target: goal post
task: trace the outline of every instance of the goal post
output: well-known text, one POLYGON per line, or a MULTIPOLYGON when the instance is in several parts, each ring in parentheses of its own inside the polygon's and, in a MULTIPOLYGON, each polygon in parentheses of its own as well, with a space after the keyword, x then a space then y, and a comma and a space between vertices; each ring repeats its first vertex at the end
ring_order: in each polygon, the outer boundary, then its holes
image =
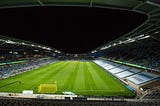
POLYGON ((56 83, 54 84, 40 84, 38 87, 38 92, 41 93, 55 93, 57 91, 57 87, 56 83))

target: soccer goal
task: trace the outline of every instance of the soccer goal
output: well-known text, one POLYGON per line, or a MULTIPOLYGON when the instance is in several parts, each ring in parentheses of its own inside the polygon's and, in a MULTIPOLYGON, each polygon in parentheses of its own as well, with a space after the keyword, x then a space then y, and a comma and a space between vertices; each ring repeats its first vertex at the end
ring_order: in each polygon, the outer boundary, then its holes
POLYGON ((57 90, 57 85, 55 84, 40 84, 38 87, 38 92, 41 93, 55 93, 57 90))

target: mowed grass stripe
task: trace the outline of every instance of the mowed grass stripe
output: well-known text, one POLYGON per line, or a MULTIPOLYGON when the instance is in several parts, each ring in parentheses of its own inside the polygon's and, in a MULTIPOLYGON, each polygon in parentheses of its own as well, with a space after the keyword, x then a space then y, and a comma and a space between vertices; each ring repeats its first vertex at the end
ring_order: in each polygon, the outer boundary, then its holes
POLYGON ((73 67, 71 70, 67 70, 71 72, 70 73, 63 86, 63 89, 67 91, 74 91, 74 87, 76 78, 77 76, 79 64, 79 62, 75 62, 71 63, 73 67))
POLYGON ((41 79, 43 76, 47 74, 47 71, 48 73, 50 69, 62 64, 61 62, 57 62, 53 64, 50 64, 48 67, 44 66, 46 67, 42 67, 32 71, 31 72, 30 70, 31 74, 27 73, 27 72, 23 74, 25 74, 25 78, 22 79, 28 81, 28 79, 32 79, 32 82, 34 82, 34 78, 37 82, 37 79, 41 79))
POLYGON ((3 80, 0 80, 0 87, 1 85, 0 91, 5 92, 21 92, 24 90, 34 90, 34 93, 39 93, 37 92, 39 84, 44 84, 57 82, 58 91, 55 93, 60 94, 64 91, 72 91, 77 94, 80 95, 103 95, 110 96, 108 95, 114 96, 121 95, 128 96, 128 95, 132 96, 133 94, 116 79, 112 76, 103 70, 103 69, 92 62, 72 61, 59 61, 52 64, 27 72, 21 74, 13 77, 7 78, 3 80), (10 83, 15 82, 14 85, 10 83), (6 85, 8 86, 3 87, 3 85, 6 85), (17 82, 21 80, 21 83, 17 82), (9 85, 6 84, 11 84, 9 85))
POLYGON ((39 82, 39 84, 52 84, 56 82, 57 82, 57 80, 56 75, 60 73, 65 67, 66 69, 66 66, 70 63, 65 62, 61 62, 61 64, 51 68, 52 69, 48 70, 49 71, 45 73, 44 78, 45 79, 41 79, 39 82))
POLYGON ((84 75, 85 86, 85 90, 88 91, 90 90, 90 85, 88 76, 87 71, 88 71, 85 63, 83 63, 83 67, 84 75))
POLYGON ((68 89, 66 88, 68 88, 70 84, 69 85, 70 80, 69 82, 70 78, 70 76, 72 72, 73 68, 74 70, 75 65, 74 64, 71 68, 71 62, 68 63, 70 63, 66 68, 65 66, 65 70, 63 70, 63 74, 64 73, 67 71, 66 77, 65 75, 63 78, 64 80, 65 78, 64 83, 62 87, 62 91, 67 91, 68 89), (70 70, 66 69, 67 68, 71 69, 70 70))
POLYGON ((105 91, 109 90, 113 91, 114 90, 110 88, 110 82, 111 84, 110 80, 111 82, 113 78, 111 78, 111 81, 109 77, 108 79, 108 74, 103 70, 97 66, 97 65, 92 62, 89 64, 90 67, 93 71, 93 75, 95 75, 96 79, 96 81, 100 83, 101 86, 99 86, 100 91, 101 90, 105 90, 105 91))
POLYGON ((103 75, 103 71, 101 70, 95 70, 95 67, 98 67, 96 66, 92 66, 92 62, 89 62, 88 65, 88 67, 91 71, 91 73, 94 78, 95 79, 93 79, 95 83, 97 88, 95 92, 98 94, 105 94, 103 93, 109 89, 108 87, 108 84, 106 80, 107 78, 106 74, 105 76, 101 76, 103 75))
POLYGON ((68 85, 69 84, 64 85, 67 80, 67 79, 74 68, 75 66, 71 63, 73 62, 67 62, 68 64, 62 69, 61 70, 58 74, 53 77, 56 79, 58 88, 58 93, 68 90, 66 89, 68 85))
POLYGON ((32 84, 27 88, 29 89, 33 89, 34 91, 34 92, 38 93, 38 89, 37 89, 40 84, 53 84, 55 82, 53 78, 53 76, 55 76, 60 70, 58 69, 64 67, 68 64, 66 63, 64 64, 62 63, 58 64, 57 66, 57 64, 52 66, 48 69, 44 69, 42 70, 44 73, 37 77, 40 77, 38 78, 39 80, 36 79, 32 80, 32 84), (33 82, 34 80, 34 84, 33 82))
POLYGON ((107 86, 108 92, 110 92, 108 91, 112 92, 116 89, 120 91, 121 89, 122 91, 124 87, 123 86, 120 82, 111 75, 104 70, 100 67, 97 67, 97 65, 93 63, 91 63, 91 65, 94 69, 97 74, 99 75, 102 80, 107 86))
POLYGON ((11 87, 13 92, 21 92, 25 89, 33 89, 36 94, 37 92, 37 88, 40 83, 42 83, 42 81, 45 77, 46 73, 47 75, 46 70, 49 69, 51 67, 55 67, 55 66, 63 64, 60 62, 56 62, 47 66, 50 66, 48 67, 44 66, 40 68, 36 69, 35 70, 23 73, 17 76, 12 77, 8 79, 5 80, 10 80, 7 82, 14 81, 21 81, 21 82, 19 85, 18 83, 10 85, 5 87, 6 89, 4 90, 8 91, 12 91, 10 89, 11 87))
POLYGON ((50 69, 58 66, 62 64, 61 62, 59 63, 60 62, 53 64, 48 67, 44 68, 41 68, 37 71, 41 71, 41 73, 37 73, 35 76, 35 74, 30 76, 31 79, 32 77, 31 82, 32 82, 31 84, 28 80, 28 78, 24 78, 24 80, 22 80, 23 86, 26 86, 26 89, 31 89, 36 93, 38 93, 38 87, 39 85, 44 83, 48 83, 48 79, 47 81, 48 77, 48 75, 53 75, 54 72, 55 74, 55 70, 52 70, 50 69), (33 77, 36 76, 35 78, 33 77))
POLYGON ((74 89, 77 95, 78 94, 84 94, 85 92, 84 93, 85 89, 85 84, 84 75, 83 62, 79 62, 79 66, 77 70, 77 76, 75 80, 76 81, 75 84, 74 89))
POLYGON ((95 68, 95 72, 101 77, 108 87, 103 93, 106 93, 106 95, 115 95, 115 96, 117 95, 122 96, 120 95, 125 96, 123 95, 128 96, 126 95, 134 96, 135 94, 129 90, 117 79, 113 77, 113 76, 106 72, 107 71, 98 66, 94 63, 92 62, 90 65, 93 67, 91 68, 95 68), (100 74, 100 70, 102 73, 103 74, 100 74))
MULTIPOLYGON (((89 66, 90 62, 85 62, 84 64, 86 65, 87 71, 86 71, 88 76, 91 89, 90 90, 95 92, 96 89, 97 91, 97 85, 95 83, 96 80, 95 79, 94 81, 94 75, 91 73, 93 73, 93 69, 92 71, 89 66)), ((95 78, 96 79, 96 76, 95 78)))
POLYGON ((60 71, 70 63, 67 63, 61 62, 61 64, 55 66, 50 68, 50 70, 47 70, 50 72, 46 72, 47 75, 44 81, 45 83, 47 80, 47 83, 55 83, 56 81, 55 76, 60 72, 62 72, 60 71))
POLYGON ((107 95, 110 96, 108 95, 113 95, 113 94, 117 95, 117 90, 119 92, 121 89, 116 90, 118 89, 116 89, 117 85, 118 85, 122 84, 118 81, 116 81, 116 83, 112 83, 114 82, 115 82, 115 81, 114 77, 110 75, 95 64, 94 63, 90 63, 91 67, 94 71, 93 70, 94 74, 94 75, 98 75, 97 80, 98 81, 100 85, 99 94, 107 95))
MULTIPOLYGON (((38 74, 43 72, 40 70, 47 68, 49 68, 52 64, 48 65, 47 65, 37 69, 35 69, 31 71, 25 72, 21 74, 8 78, 7 78, 3 80, 2 79, 3 83, 8 82, 7 80, 13 79, 11 80, 14 81, 14 80, 17 81, 17 78, 21 78, 21 76, 24 76, 25 74, 25 78, 33 77, 32 76, 33 74, 33 76, 38 74)), ((55 63, 54 64, 54 65, 59 64, 61 63, 57 62, 55 63)), ((0 83, 1 85, 1 81, 0 83)), ((22 78, 22 79, 23 79, 24 78, 22 78)))
POLYGON ((74 87, 75 85, 78 72, 80 62, 76 62, 75 64, 75 68, 74 69, 70 75, 69 79, 70 78, 68 81, 71 81, 68 83, 71 83, 68 89, 71 89, 71 91, 74 91, 74 87))
MULTIPOLYGON (((40 79, 43 79, 43 77, 45 74, 45 69, 48 69, 49 67, 43 66, 43 67, 36 69, 32 71, 30 71, 20 74, 16 76, 11 77, 4 80, 0 81, 0 85, 11 82, 17 81, 21 81, 21 83, 17 83, 13 84, 10 85, 5 87, 5 91, 21 92, 22 92, 22 90, 26 89, 30 89, 31 87, 35 89, 35 86, 36 88, 39 81, 40 83, 40 79)), ((56 62, 47 66, 51 66, 50 67, 53 66, 54 66, 58 64, 62 64, 58 62, 56 62)), ((0 88, 0 92, 1 90, 2 89, 4 88, 0 88)))

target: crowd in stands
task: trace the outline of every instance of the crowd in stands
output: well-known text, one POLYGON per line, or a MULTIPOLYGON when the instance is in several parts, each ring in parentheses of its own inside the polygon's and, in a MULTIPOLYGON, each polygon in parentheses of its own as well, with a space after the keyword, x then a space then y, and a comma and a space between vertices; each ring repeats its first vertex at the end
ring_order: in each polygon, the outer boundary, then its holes
POLYGON ((105 56, 104 57, 108 59, 116 60, 130 63, 147 67, 151 70, 158 71, 160 71, 160 42, 158 40, 150 38, 149 38, 147 39, 146 39, 139 41, 126 44, 123 44, 119 45, 109 48, 104 51, 105 52, 105 56))
MULTIPOLYGON (((2 65, 0 67, 0 79, 9 77, 23 72, 34 69, 39 67, 53 62, 55 60, 52 58, 33 58, 31 59, 32 58, 28 59, 19 63, 8 64, 2 65)), ((4 61, 3 62, 4 64, 4 61)))

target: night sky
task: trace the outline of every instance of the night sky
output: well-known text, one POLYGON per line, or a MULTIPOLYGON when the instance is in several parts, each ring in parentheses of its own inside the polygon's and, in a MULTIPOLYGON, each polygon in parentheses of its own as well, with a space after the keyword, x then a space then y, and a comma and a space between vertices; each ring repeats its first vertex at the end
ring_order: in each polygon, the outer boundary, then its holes
POLYGON ((126 11, 118 10, 105 9, 86 7, 29 7, 27 8, 5 9, 0 9, 0 35, 8 36, 17 38, 50 46, 64 52, 69 53, 85 53, 90 51, 102 45, 110 42, 116 39, 129 32, 138 26, 147 19, 144 15, 139 14, 126 11))

